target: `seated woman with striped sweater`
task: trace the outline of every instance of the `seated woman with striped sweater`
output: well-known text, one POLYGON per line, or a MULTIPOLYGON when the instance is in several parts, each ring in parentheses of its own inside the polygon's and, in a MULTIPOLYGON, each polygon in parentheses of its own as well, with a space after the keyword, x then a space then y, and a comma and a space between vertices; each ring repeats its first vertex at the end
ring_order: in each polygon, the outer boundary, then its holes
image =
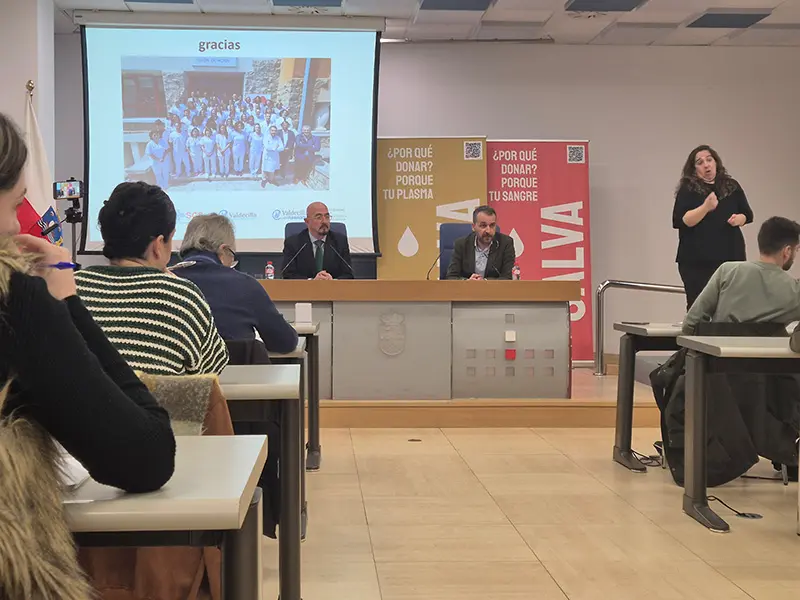
POLYGON ((178 278, 167 272, 175 230, 176 214, 172 201, 160 187, 141 182, 126 182, 117 186, 99 212, 99 224, 104 243, 103 253, 110 261, 110 266, 92 266, 78 272, 75 277, 79 295, 99 326, 132 368, 153 374, 172 375, 218 373, 228 364, 228 350, 216 327, 209 306, 199 289, 190 281, 178 278))

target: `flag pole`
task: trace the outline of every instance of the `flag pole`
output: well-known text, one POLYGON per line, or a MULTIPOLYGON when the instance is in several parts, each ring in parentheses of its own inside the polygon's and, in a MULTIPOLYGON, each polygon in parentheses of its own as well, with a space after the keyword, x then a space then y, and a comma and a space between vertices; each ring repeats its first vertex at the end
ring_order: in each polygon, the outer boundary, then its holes
POLYGON ((27 92, 30 99, 32 99, 35 87, 35 84, 33 80, 28 80, 25 87, 27 92))

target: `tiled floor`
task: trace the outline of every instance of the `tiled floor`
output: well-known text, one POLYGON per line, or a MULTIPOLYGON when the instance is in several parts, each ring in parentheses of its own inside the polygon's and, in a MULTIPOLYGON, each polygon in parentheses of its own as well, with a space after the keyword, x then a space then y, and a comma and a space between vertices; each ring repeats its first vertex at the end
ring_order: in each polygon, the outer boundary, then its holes
MULTIPOLYGON (((714 505, 733 527, 727 535, 712 534, 680 512, 681 491, 664 470, 651 468, 645 476, 630 473, 611 461, 612 429, 509 429, 335 430, 322 431, 323 469, 307 476, 310 521, 307 541, 303 545, 303 600, 667 600, 686 599, 719 600, 796 600, 800 591, 800 537, 796 536, 797 484, 742 479, 712 492, 739 510, 760 513, 765 518, 751 521, 737 518, 718 504, 714 505)), ((277 543, 265 539, 265 599, 277 598, 277 543)), ((633 447, 649 454, 658 431, 636 429, 633 447)), ((771 466, 762 462, 757 473, 772 476, 771 466)))

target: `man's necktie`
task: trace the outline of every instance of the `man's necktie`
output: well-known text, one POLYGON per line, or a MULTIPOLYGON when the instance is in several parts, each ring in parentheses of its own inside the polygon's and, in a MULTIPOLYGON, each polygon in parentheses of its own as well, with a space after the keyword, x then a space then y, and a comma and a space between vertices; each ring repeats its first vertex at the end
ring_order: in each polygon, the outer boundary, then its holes
POLYGON ((316 272, 318 273, 323 270, 324 252, 324 240, 316 240, 314 243, 316 247, 315 258, 316 268, 316 272))

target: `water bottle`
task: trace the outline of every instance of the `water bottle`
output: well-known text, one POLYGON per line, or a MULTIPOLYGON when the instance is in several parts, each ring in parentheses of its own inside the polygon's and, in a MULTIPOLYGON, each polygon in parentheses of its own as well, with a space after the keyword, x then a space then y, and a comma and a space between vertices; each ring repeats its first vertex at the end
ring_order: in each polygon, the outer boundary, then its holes
POLYGON ((518 264, 516 263, 515 263, 512 269, 512 279, 515 280, 520 280, 521 278, 521 270, 518 264))
POLYGON ((275 275, 275 269, 272 262, 268 261, 265 268, 265 279, 269 279, 270 280, 274 279, 275 275))

